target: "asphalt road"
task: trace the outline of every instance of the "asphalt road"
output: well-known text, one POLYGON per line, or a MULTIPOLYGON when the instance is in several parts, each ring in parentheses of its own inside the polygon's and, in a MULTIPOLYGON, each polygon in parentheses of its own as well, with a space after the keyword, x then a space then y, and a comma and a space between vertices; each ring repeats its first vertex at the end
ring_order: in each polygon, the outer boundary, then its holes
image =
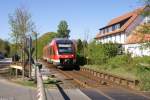
MULTIPOLYGON (((18 85, 15 84, 10 82, 2 77, 0 75, 0 100, 37 100, 35 99, 36 95, 35 89, 30 89, 32 88, 25 87, 18 85)), ((11 59, 9 58, 5 58, 7 59, 1 59, 0 62, 0 72, 1 72, 0 74, 4 72, 6 71, 4 70, 7 70, 11 62, 11 59)))
POLYGON ((35 99, 36 95, 35 92, 36 94, 35 90, 30 88, 21 86, 11 83, 4 79, 0 78, 0 100, 2 99, 3 100, 3 99, 6 100, 37 100, 35 99))

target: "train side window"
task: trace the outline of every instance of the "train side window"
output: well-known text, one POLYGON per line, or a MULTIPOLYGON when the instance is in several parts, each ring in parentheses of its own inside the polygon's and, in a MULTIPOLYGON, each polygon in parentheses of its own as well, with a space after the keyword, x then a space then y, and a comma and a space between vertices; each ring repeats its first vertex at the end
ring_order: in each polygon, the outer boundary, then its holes
POLYGON ((50 47, 48 47, 48 51, 47 54, 50 55, 50 47))
POLYGON ((52 48, 50 46, 50 55, 52 55, 52 48))
POLYGON ((55 55, 55 51, 53 47, 53 55, 55 55))
POLYGON ((54 55, 54 52, 53 47, 50 47, 50 54, 53 55, 54 55))
POLYGON ((53 56, 55 54, 54 49, 55 48, 52 48, 53 56))

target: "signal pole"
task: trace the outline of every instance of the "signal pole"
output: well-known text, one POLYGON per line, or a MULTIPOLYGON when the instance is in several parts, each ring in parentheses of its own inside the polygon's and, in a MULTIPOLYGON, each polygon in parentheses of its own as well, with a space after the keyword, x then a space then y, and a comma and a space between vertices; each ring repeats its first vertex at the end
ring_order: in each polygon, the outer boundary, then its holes
POLYGON ((38 45, 37 44, 37 33, 33 31, 32 32, 32 33, 35 37, 35 46, 36 52, 35 50, 36 55, 35 53, 36 57, 36 63, 37 61, 37 51, 38 53, 37 49, 38 45))
POLYGON ((31 78, 31 53, 32 41, 31 36, 29 36, 29 78, 31 78))
MULTIPOLYGON (((32 33, 35 37, 35 52, 36 54, 35 53, 36 57, 36 64, 37 62, 37 33, 33 31, 32 32, 32 33)), ((36 75, 37 77, 36 72, 37 68, 33 69, 35 70, 35 77, 34 82, 37 83, 37 80, 36 75)))

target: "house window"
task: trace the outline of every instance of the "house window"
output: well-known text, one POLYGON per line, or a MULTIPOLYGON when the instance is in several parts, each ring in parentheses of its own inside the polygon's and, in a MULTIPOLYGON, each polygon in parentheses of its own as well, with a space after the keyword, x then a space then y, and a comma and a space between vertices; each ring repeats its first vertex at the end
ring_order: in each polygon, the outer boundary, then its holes
POLYGON ((104 34, 104 31, 103 30, 99 30, 102 32, 99 33, 104 34))
POLYGON ((107 29, 107 33, 110 32, 108 27, 107 29))
POLYGON ((112 30, 112 27, 109 27, 109 32, 113 31, 112 30))
POLYGON ((101 39, 103 44, 104 41, 104 38, 101 39))
POLYGON ((115 29, 119 29, 120 28, 120 24, 116 24, 115 27, 115 29))
POLYGON ((103 29, 103 34, 105 34, 105 29, 103 29))
POLYGON ((120 39, 119 43, 121 43, 121 34, 119 34, 119 41, 120 39))
POLYGON ((109 32, 108 31, 106 27, 105 29, 105 33, 109 32))
POLYGON ((102 30, 100 30, 99 33, 102 34, 102 30))
POLYGON ((150 23, 150 16, 146 16, 148 17, 145 17, 145 23, 147 23, 145 24, 150 23))
POLYGON ((115 29, 115 25, 112 26, 112 31, 116 30, 115 29))
POLYGON ((110 41, 112 42, 113 41, 112 38, 112 34, 110 37, 110 41))

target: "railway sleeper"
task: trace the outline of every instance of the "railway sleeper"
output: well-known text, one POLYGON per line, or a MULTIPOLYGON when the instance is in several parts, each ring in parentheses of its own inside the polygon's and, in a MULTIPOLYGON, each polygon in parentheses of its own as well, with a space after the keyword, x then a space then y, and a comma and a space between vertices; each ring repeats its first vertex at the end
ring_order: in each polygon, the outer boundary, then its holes
MULTIPOLYGON (((111 84, 115 84, 125 87, 133 89, 139 84, 139 81, 138 80, 134 80, 122 78, 114 75, 110 75, 106 73, 97 72, 90 69, 85 68, 81 68, 81 71, 85 73, 87 73, 87 75, 86 76, 96 81, 104 80, 107 84, 110 83, 111 84)), ((103 82, 102 83, 103 85, 103 82)))

